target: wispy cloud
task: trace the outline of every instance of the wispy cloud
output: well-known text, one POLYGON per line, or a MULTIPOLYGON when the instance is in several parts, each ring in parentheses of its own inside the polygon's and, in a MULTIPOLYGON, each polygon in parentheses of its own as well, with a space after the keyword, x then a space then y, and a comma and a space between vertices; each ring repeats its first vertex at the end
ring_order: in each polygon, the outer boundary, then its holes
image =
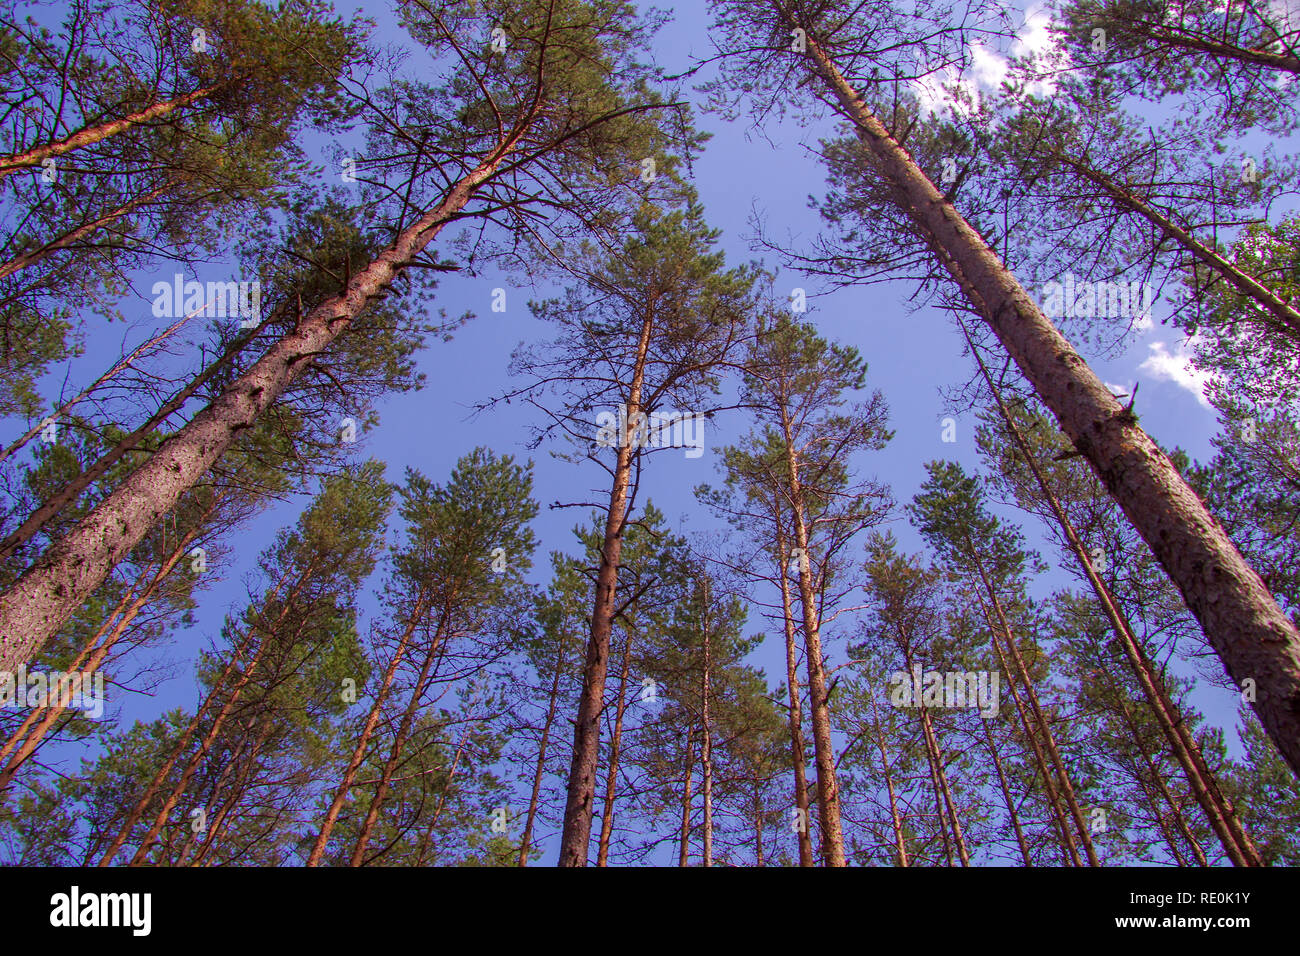
POLYGON ((1159 341, 1149 343, 1150 355, 1139 365, 1139 371, 1149 373, 1156 381, 1168 381, 1192 393, 1203 407, 1210 408, 1210 403, 1205 394, 1206 387, 1212 379, 1211 374, 1196 368, 1192 365, 1190 340, 1184 340, 1171 350, 1165 342, 1159 341))
MULTIPOLYGON (((969 111, 966 105, 953 99, 950 89, 962 89, 976 102, 981 93, 996 91, 1007 77, 1010 66, 1010 57, 1048 54, 1053 42, 1050 27, 1052 19, 1049 9, 1033 3, 1025 10, 1024 19, 1010 47, 1009 55, 998 49, 978 43, 971 45, 970 69, 962 76, 950 67, 936 72, 915 82, 913 87, 924 113, 932 113, 950 107, 963 115, 969 111)), ((1051 95, 1055 82, 1049 78, 1030 84, 1030 91, 1040 95, 1051 95)))

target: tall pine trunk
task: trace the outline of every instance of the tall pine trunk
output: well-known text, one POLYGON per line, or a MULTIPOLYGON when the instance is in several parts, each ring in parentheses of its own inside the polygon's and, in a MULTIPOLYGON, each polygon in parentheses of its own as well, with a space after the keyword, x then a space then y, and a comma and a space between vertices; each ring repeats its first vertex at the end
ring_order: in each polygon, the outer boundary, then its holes
MULTIPOLYGON (((944 767, 943 754, 930 716, 929 709, 923 702, 917 701, 925 746, 935 791, 937 804, 942 801, 939 811, 940 824, 945 836, 945 848, 948 847, 947 833, 950 828, 962 867, 970 866, 969 852, 956 810, 955 803, 944 767)), ((909 647, 905 654, 905 662, 910 673, 914 670, 914 661, 909 647)), ((948 857, 951 866, 952 860, 950 851, 948 857)))
POLYGON ((1061 793, 1078 830, 1080 839, 1091 866, 1100 866, 1068 769, 1062 758, 1049 722, 1022 656, 999 597, 973 545, 968 541, 971 556, 999 625, 1016 672, 1029 702, 1029 706, 1038 727, 1051 762, 1056 772, 1061 793))
POLYGON ((176 433, 0 595, 0 670, 15 671, 49 640, 130 549, 223 454, 241 432, 251 426, 297 376, 346 329, 356 315, 391 285, 407 263, 431 242, 495 170, 512 144, 503 143, 491 156, 454 185, 439 204, 398 235, 392 245, 352 278, 344 291, 311 310, 288 335, 276 342, 250 369, 231 382, 216 399, 176 433))
POLYGON ((426 607, 426 596, 422 594, 417 597, 399 642, 386 669, 365 722, 310 852, 306 866, 318 866, 324 854, 331 833, 359 771, 382 712, 382 708, 391 690, 397 669, 422 618, 426 607))
POLYGON ((713 767, 710 701, 711 691, 711 661, 708 613, 708 588, 706 579, 704 590, 703 665, 702 671, 701 704, 701 743, 703 822, 703 866, 707 868, 713 866, 713 767))
MULTIPOLYGON (((124 435, 93 462, 51 494, 16 528, 0 541, 0 560, 7 559, 23 544, 34 536, 46 523, 79 497, 81 493, 127 454, 135 449, 173 413, 182 406, 208 381, 253 340, 255 333, 235 340, 211 363, 161 406, 141 425, 124 435)), ((117 363, 97 381, 71 402, 65 404, 55 418, 129 365, 149 347, 170 335, 194 316, 188 315, 117 363)), ((12 454, 21 445, 16 443, 5 450, 5 456, 12 454)), ((30 437, 39 431, 38 426, 23 439, 30 437)))
POLYGON ((814 867, 810 820, 810 806, 805 761, 806 746, 802 728, 800 681, 798 675, 792 598, 787 571, 789 548, 777 515, 778 572, 780 579, 785 644, 786 674, 789 700, 788 717, 795 788, 795 807, 801 816, 796 829, 799 851, 800 867, 814 867))
POLYGON ((392 778, 399 764, 435 663, 439 660, 442 647, 445 641, 450 615, 450 602, 444 606, 430 647, 425 655, 415 684, 402 716, 360 829, 349 864, 352 868, 363 865, 365 852, 372 832, 391 785, 392 778))
MULTIPOLYGON (((157 568, 137 594, 132 590, 123 599, 127 604, 118 608, 82 649, 69 668, 68 673, 80 672, 86 679, 102 666, 109 653, 178 562, 187 554, 191 543, 197 539, 199 532, 197 527, 181 537, 166 559, 157 568)), ((9 758, 0 773, 0 793, 9 785, 20 766, 34 754, 42 741, 67 708, 60 699, 44 710, 34 709, 0 750, 0 761, 9 758)))
POLYGON ((1007 681, 1023 734, 1031 749, 1037 773, 1042 780, 1051 818, 1057 828, 1063 858, 1067 865, 1082 866, 1082 861, 1078 854, 1077 844, 1065 815, 1052 773, 1048 768, 1042 747, 1030 721, 1016 681, 1013 676, 997 636, 997 629, 987 609, 982 609, 990 633, 991 643, 999 663, 1000 670, 1007 675, 1007 681))
POLYGON ((617 784, 626 701, 626 696, 631 657, 632 638, 629 630, 625 637, 615 718, 611 739, 598 849, 597 866, 603 867, 608 865, 608 856, 613 827, 614 805, 617 793, 617 784))
POLYGON ((781 408, 781 415, 787 464, 791 511, 795 535, 795 543, 800 552, 801 569, 799 591, 804 626, 811 719, 814 741, 814 754, 817 772, 818 807, 820 816, 823 865, 831 867, 846 866, 835 765, 836 761, 831 733, 824 661, 822 651, 815 593, 813 589, 808 531, 797 457, 792 444, 792 428, 787 409, 781 408))
POLYGON ((897 796, 885 745, 883 726, 880 720, 875 699, 871 698, 872 713, 876 732, 875 737, 881 756, 882 775, 885 781, 890 808, 891 820, 895 841, 898 866, 905 867, 909 865, 901 818, 898 808, 897 796))
POLYGON ((564 642, 560 640, 555 663, 555 671, 549 696, 547 713, 543 727, 532 785, 529 806, 521 840, 518 867, 526 866, 532 840, 532 836, 539 805, 540 792, 545 771, 545 763, 551 728, 557 712, 559 692, 564 661, 564 642))
POLYGON ((1024 865, 1028 867, 1033 865, 1025 837, 1008 783, 990 726, 990 722, 981 718, 986 742, 999 782, 999 787, 1013 828, 1024 865))
POLYGON ((607 673, 609 645, 616 605, 616 592, 623 533, 626 522, 633 454, 632 437, 641 408, 644 373, 653 327, 652 317, 648 316, 642 325, 626 407, 626 432, 620 436, 604 532, 583 676, 583 684, 574 733, 574 745, 568 783, 559 865, 566 867, 586 866, 593 818, 599 754, 600 733, 599 718, 604 706, 604 692, 607 673))
POLYGON ((686 764, 682 800, 682 810, 679 837, 679 867, 687 867, 689 862, 689 840, 691 825, 691 814, 694 755, 693 744, 695 728, 693 724, 688 729, 685 748, 686 764))
POLYGON ((1006 405, 963 322, 963 332, 1019 453, 1034 477, 1081 569, 1089 581, 1107 618, 1120 642, 1155 717, 1196 798, 1234 865, 1262 865, 1262 860, 1229 799, 1224 796, 1215 776, 1205 763, 1199 747, 1169 694, 1162 678, 1153 666, 1110 590, 1099 576, 1081 539, 1034 457, 1028 444, 1006 405))
POLYGON ((1300 774, 1300 636, 1264 584, 1174 466, 1042 312, 985 241, 933 184, 874 114, 811 35, 806 43, 812 67, 856 128, 879 173, 892 188, 896 202, 989 325, 1077 449, 1084 456, 1180 590, 1236 685, 1251 679, 1257 690, 1254 707, 1271 738, 1296 772, 1300 774))
POLYGON ((130 866, 143 865, 158 835, 166 824, 172 810, 183 794, 194 774, 204 761, 255 672, 269 644, 263 639, 214 719, 212 725, 202 739, 199 748, 186 763, 179 778, 157 812, 154 819, 131 861, 130 866))
MULTIPOLYGON (((1192 850, 1198 864, 1202 866, 1208 866, 1208 860, 1202 847, 1191 831, 1181 806, 1170 790, 1160 769, 1146 747, 1130 710, 1122 699, 1118 705, 1122 718, 1132 737, 1135 745, 1160 796, 1169 809, 1176 827, 1192 850)), ((1159 815, 1156 802, 1152 800, 1152 809, 1159 815)))

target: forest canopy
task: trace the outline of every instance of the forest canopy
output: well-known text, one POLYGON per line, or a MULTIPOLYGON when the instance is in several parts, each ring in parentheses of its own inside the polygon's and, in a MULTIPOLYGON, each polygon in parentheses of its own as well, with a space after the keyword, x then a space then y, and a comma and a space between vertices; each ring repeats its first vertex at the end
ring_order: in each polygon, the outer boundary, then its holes
POLYGON ((377 0, 358 12, 325 0, 0 0, 0 863, 9 866, 1300 866, 1300 232, 1300 16, 1282 0, 1061 0, 1026 7, 994 1, 719 0, 657 8, 624 0, 377 0))

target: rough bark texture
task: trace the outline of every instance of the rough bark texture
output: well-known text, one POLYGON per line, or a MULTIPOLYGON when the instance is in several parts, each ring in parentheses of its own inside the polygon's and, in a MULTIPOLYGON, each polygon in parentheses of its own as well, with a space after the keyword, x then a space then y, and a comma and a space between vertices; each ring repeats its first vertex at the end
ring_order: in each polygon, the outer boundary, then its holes
MULTIPOLYGON (((159 585, 188 552, 191 544, 198 538, 199 531, 197 527, 181 537, 165 561, 160 564, 137 594, 134 587, 81 651, 66 673, 81 672, 86 680, 101 667, 114 646, 155 593, 159 585)), ((35 708, 0 750, 0 761, 13 754, 0 772, 0 792, 5 790, 22 764, 34 754, 42 741, 67 708, 61 700, 43 710, 35 708), (22 744, 13 752, 20 739, 22 744)))
POLYGON ((857 129, 880 174, 893 189, 895 200, 980 312, 1077 449, 1087 460, 1179 589, 1235 684, 1251 679, 1256 689, 1253 705, 1269 735, 1295 771, 1300 774, 1300 636, 1260 578, 1167 457, 1138 424, 1135 416, 1121 405, 1042 312, 985 241, 932 184, 810 36, 807 47, 811 63, 857 129))
POLYGON ((351 280, 345 290, 308 313, 296 327, 170 439, 63 538, 54 545, 0 597, 0 670, 15 671, 39 650, 132 547, 226 451, 241 431, 250 427, 312 360, 342 333, 357 314, 389 286, 409 260, 427 246, 495 168, 504 152, 504 148, 457 183, 441 203, 398 236, 394 243, 351 280))
MULTIPOLYGON (((243 350, 253 339, 255 332, 249 336, 242 336, 228 346, 218 358, 195 376, 171 398, 161 406, 142 424, 124 436, 112 447, 106 450, 92 463, 50 495, 13 531, 0 540, 0 560, 6 559, 31 538, 52 518, 57 515, 128 453, 135 449, 173 413, 187 402, 203 385, 226 366, 227 361, 243 350)), ((118 363, 72 402, 65 404, 53 418, 58 418, 93 390, 127 367, 151 345, 168 337, 193 316, 187 316, 118 363)), ((4 456, 16 449, 11 445, 4 456)), ((29 435, 39 431, 39 424, 29 435)))
POLYGON ((1204 53, 1214 56, 1266 67, 1290 74, 1300 74, 1300 59, 1289 53, 1278 53, 1263 49, 1244 48, 1238 45, 1165 29, 1161 25, 1147 22, 1141 25, 1151 39, 1166 46, 1204 53))

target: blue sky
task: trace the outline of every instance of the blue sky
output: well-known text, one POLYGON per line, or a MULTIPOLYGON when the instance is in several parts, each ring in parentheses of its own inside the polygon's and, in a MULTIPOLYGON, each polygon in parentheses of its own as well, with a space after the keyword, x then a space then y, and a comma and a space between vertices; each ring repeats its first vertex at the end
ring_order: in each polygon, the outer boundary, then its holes
MULTIPOLYGON (((516 281, 487 272, 475 278, 451 273, 442 279, 437 298, 448 314, 478 313, 449 343, 432 343, 418 358, 429 384, 421 391, 381 402, 382 425, 364 438, 359 453, 385 461, 390 479, 398 481, 408 465, 441 482, 459 457, 479 444, 526 458, 527 426, 536 421, 524 405, 502 406, 471 420, 471 406, 512 384, 505 371, 512 346, 549 333, 527 310, 526 302, 553 290, 521 288, 516 281), (491 311, 492 289, 507 288, 507 311, 491 311)), ((780 273, 778 292, 801 285, 812 295, 808 316, 827 337, 857 347, 869 363, 869 384, 885 393, 895 438, 885 450, 862 458, 863 470, 888 483, 901 506, 923 482, 925 461, 952 457, 972 469, 977 463, 971 415, 958 417, 956 444, 941 441, 942 389, 966 382, 974 371, 948 318, 935 309, 908 310, 909 285, 900 283, 828 291, 791 272, 780 273)), ((826 174, 809 147, 835 129, 827 124, 772 126, 761 139, 740 123, 700 114, 697 122, 714 135, 694 168, 694 181, 711 224, 723 232, 722 243, 733 265, 756 257, 749 244, 750 214, 757 210, 776 234, 807 244, 822 227, 807 198, 823 191, 826 174)), ((1141 383, 1138 411, 1147 430, 1166 447, 1177 445, 1204 461, 1217 424, 1180 359, 1181 335, 1158 324, 1142 332, 1125 353, 1107 361, 1082 350, 1104 382, 1141 383)), ((277 529, 291 524, 306 498, 277 506, 243 529, 231 543, 230 563, 213 568, 192 629, 180 633, 166 654, 180 665, 154 696, 118 700, 125 721, 151 718, 170 706, 194 707, 196 688, 189 662, 218 633, 224 614, 241 610, 247 598, 243 579, 277 529)), ((586 516, 581 510, 548 510, 548 503, 597 495, 605 473, 593 467, 579 468, 551 458, 544 447, 536 452, 536 497, 543 507, 534 525, 541 542, 534 578, 544 584, 550 549, 575 550, 570 528, 586 516)), ((645 493, 680 531, 705 532, 719 524, 697 504, 691 490, 702 482, 717 482, 717 455, 708 450, 696 460, 669 451, 653 456, 645 493)), ((669 6, 676 14, 657 46, 662 65, 672 74, 691 65, 691 54, 709 55, 705 5, 688 2, 669 6)), ((73 363, 69 380, 79 386, 102 372, 103 356, 118 354, 124 329, 90 323, 85 355, 73 363)), ((148 290, 158 278, 169 279, 175 268, 165 264, 136 283, 142 297, 122 309, 140 320, 129 341, 138 341, 159 322, 150 315, 148 290)), ((705 434, 708 447, 735 441, 748 425, 738 413, 720 419, 705 434)), ((1196 701, 1219 721, 1232 721, 1236 702, 1223 691, 1199 691, 1196 701)), ((753 655, 776 685, 784 668, 782 647, 776 634, 753 655)), ((921 550, 920 541, 901 517, 890 525, 907 550, 921 550)), ((1065 575, 1052 571, 1035 585, 1041 595, 1068 582, 1065 575)), ((46 396, 56 395, 68 371, 60 367, 47 378, 46 396)), ((1039 533, 1024 515, 1010 514, 1036 542, 1039 533)), ((383 25, 392 21, 375 6, 364 11, 383 25)), ((848 634, 830 640, 831 653, 837 654, 848 634)), ((20 432, 19 423, 7 422, 6 434, 20 432)), ((982 68, 996 75, 996 64, 986 60, 982 68)), ((755 613, 750 630, 763 625, 755 613)))

